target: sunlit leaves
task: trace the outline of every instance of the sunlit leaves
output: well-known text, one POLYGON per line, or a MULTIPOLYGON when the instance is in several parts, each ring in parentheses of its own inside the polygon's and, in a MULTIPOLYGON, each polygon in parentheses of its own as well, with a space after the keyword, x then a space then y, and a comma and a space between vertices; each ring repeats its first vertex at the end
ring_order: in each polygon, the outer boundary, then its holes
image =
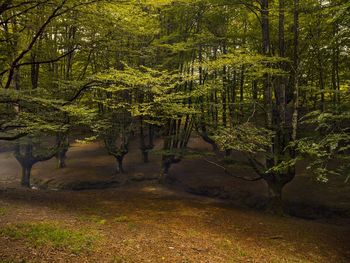
POLYGON ((222 127, 214 131, 214 135, 213 137, 219 146, 223 150, 234 150, 248 153, 252 153, 265 152, 267 147, 271 145, 272 133, 264 128, 260 128, 251 123, 247 122, 236 126, 232 128, 226 128, 222 127))

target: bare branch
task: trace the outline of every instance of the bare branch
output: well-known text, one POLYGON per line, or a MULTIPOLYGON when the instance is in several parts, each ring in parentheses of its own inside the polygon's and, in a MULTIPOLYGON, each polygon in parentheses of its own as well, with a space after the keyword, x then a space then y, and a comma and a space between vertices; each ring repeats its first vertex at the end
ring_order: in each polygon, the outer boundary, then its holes
POLYGON ((250 178, 238 176, 233 174, 227 170, 227 168, 217 163, 204 158, 205 161, 214 165, 224 170, 225 173, 235 178, 246 181, 258 181, 262 179, 264 178, 261 176, 254 178, 250 178))

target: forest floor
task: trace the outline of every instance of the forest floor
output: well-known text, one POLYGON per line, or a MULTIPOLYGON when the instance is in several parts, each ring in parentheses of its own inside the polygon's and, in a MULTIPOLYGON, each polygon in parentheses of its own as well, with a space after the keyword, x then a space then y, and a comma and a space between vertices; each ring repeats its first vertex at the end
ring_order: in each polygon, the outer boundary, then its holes
MULTIPOLYGON (((316 183, 301 172, 294 182, 287 187, 285 197, 291 213, 299 216, 275 217, 259 210, 263 205, 266 189, 262 182, 248 183, 229 178, 219 169, 202 160, 189 159, 171 167, 171 176, 175 182, 172 188, 161 186, 154 180, 132 181, 121 186, 100 190, 93 189, 78 191, 56 189, 87 187, 106 187, 105 182, 119 183, 113 177, 114 160, 97 144, 85 145, 75 145, 70 149, 67 162, 68 167, 62 170, 55 168, 55 160, 37 164, 33 170, 33 181, 48 186, 51 190, 24 189, 18 186, 20 170, 16 161, 7 153, 0 153, 0 262, 211 262, 317 262, 338 263, 350 261, 349 188, 335 180, 326 185, 316 183), (193 192, 221 198, 210 198, 186 193, 193 192)), ((159 170, 158 156, 152 155, 150 164, 142 164, 138 152, 130 152, 125 161, 125 168, 128 172, 127 178, 154 178, 159 170)), ((237 172, 251 173, 244 168, 237 167, 237 172)))

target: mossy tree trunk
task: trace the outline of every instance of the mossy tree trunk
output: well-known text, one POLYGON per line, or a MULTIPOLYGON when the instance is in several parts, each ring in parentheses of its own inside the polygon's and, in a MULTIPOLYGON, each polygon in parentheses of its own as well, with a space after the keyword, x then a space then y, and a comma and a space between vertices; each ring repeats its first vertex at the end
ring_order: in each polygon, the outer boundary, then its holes
POLYGON ((34 152, 36 151, 40 151, 40 149, 36 149, 34 148, 34 144, 30 142, 27 143, 23 145, 17 144, 15 148, 15 157, 18 161, 20 164, 22 168, 22 173, 21 184, 22 186, 30 188, 31 187, 30 180, 32 167, 37 163, 42 161, 46 161, 52 158, 56 155, 58 150, 58 146, 53 148, 53 149, 39 153, 34 152))

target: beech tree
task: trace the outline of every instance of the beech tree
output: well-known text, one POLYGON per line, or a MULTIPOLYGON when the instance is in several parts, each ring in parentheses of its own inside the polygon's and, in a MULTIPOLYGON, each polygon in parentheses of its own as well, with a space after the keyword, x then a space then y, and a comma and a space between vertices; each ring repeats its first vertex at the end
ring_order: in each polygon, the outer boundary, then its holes
MULTIPOLYGON (((27 1, 13 0, 0 3, 0 51, 0 96, 0 139, 17 141, 17 156, 26 167, 45 159, 39 146, 44 134, 48 136, 57 158, 59 167, 64 167, 71 129, 88 128, 90 138, 103 140, 108 153, 116 158, 118 173, 123 171, 122 160, 129 151, 129 141, 137 137, 143 162, 149 161, 149 153, 154 149, 156 132, 162 141, 160 181, 167 182, 172 164, 179 163, 189 152, 187 145, 195 133, 212 146, 215 157, 202 155, 207 161, 223 169, 231 175, 247 181, 265 180, 269 197, 268 209, 275 213, 283 213, 282 196, 283 188, 296 177, 296 163, 303 158, 309 158, 312 169, 320 180, 326 181, 330 173, 346 175, 348 147, 349 57, 349 3, 345 0, 320 1, 276 0, 243 1, 237 0, 150 0, 142 1, 126 0, 57 0, 27 1), (234 159, 233 153, 238 151, 257 174, 251 178, 231 173, 226 161, 234 159), (311 135, 307 129, 315 130, 311 135)), ((52 156, 49 150, 45 156, 52 156)))

